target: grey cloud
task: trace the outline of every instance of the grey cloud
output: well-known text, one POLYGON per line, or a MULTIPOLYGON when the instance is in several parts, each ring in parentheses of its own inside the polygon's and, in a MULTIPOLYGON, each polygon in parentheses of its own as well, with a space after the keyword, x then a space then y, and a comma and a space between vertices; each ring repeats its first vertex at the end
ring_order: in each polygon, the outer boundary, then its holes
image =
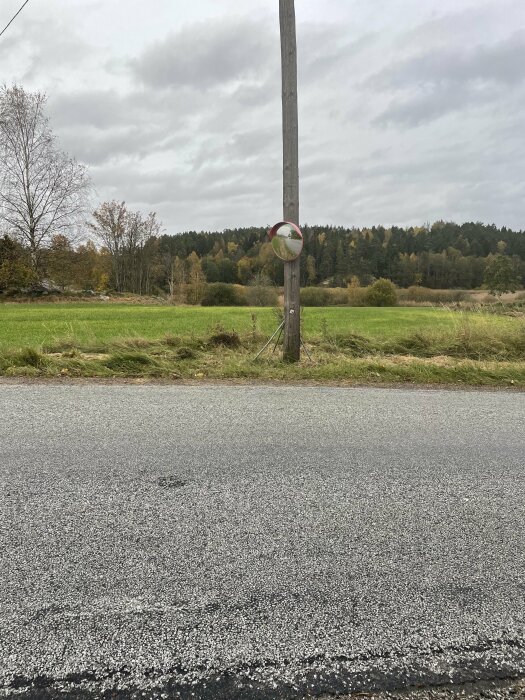
POLYGON ((95 90, 78 93, 56 94, 49 99, 49 111, 54 124, 59 127, 72 124, 78 127, 89 125, 98 128, 107 128, 119 123, 128 116, 129 98, 123 98, 113 91, 109 90, 95 90))
POLYGON ((267 155, 269 150, 273 153, 277 153, 280 146, 276 131, 272 129, 263 128, 254 130, 249 132, 242 132, 235 135, 230 140, 228 149, 230 154, 237 159, 242 161, 246 159, 250 160, 267 155))
POLYGON ((86 129, 84 141, 79 142, 77 132, 64 131, 61 135, 61 141, 66 151, 73 153, 77 159, 92 166, 106 164, 120 157, 132 158, 140 161, 155 152, 162 149, 165 135, 157 130, 148 132, 138 127, 122 128, 102 131, 86 129))
POLYGON ((136 91, 121 95, 109 90, 100 90, 53 95, 49 102, 49 114, 64 147, 79 159, 91 165, 96 165, 111 161, 119 157, 127 157, 133 159, 143 159, 156 152, 167 152, 186 144, 188 124, 194 112, 201 109, 199 101, 192 100, 184 89, 161 99, 157 91, 136 91), (181 109, 179 104, 184 104, 186 109, 181 109))
POLYGON ((487 122, 481 114, 481 119, 468 123, 464 131, 449 129, 443 130, 441 137, 426 144, 423 131, 420 145, 410 150, 403 147, 402 141, 395 151, 380 158, 372 157, 364 164, 363 175, 371 181, 389 182, 397 186, 406 183, 418 188, 424 183, 434 188, 444 183, 449 188, 460 188, 477 187, 480 183, 489 182, 495 189, 513 187, 516 182, 522 185, 521 164, 525 155, 525 145, 503 126, 496 130, 486 126, 487 122))
POLYGON ((510 85, 518 84, 525 80, 525 72, 523 68, 525 61, 525 32, 520 32, 509 39, 490 46, 477 46, 460 50, 437 50, 412 56, 408 59, 395 63, 377 74, 370 77, 365 83, 370 87, 381 89, 403 88, 418 85, 437 85, 445 83, 467 83, 477 81, 487 81, 510 85))
POLYGON ((483 46, 461 51, 434 50, 397 63, 372 76, 364 84, 369 92, 378 90, 396 95, 390 99, 388 106, 372 119, 372 123, 381 126, 397 124, 404 127, 417 126, 437 119, 447 114, 472 107, 481 108, 485 105, 508 99, 510 91, 518 92, 525 81, 525 33, 513 35, 510 40, 491 46, 483 46))
POLYGON ((130 65, 133 72, 144 84, 159 88, 167 88, 184 85, 199 89, 207 89, 264 73, 275 52, 279 50, 278 36, 264 23, 257 23, 247 20, 228 21, 227 20, 204 22, 187 27, 148 48, 140 57, 131 61, 130 65))
POLYGON ((496 181, 489 176, 477 182, 463 182, 454 188, 450 188, 443 199, 442 207, 449 211, 455 212, 456 219, 463 221, 476 220, 491 223, 504 222, 518 230, 523 229, 523 222, 516 214, 515 203, 517 199, 523 199, 525 192, 525 188, 522 183, 513 184, 509 187, 507 183, 496 181))
POLYGON ((205 219, 209 221, 212 228, 222 228, 221 219, 231 223, 240 222, 247 211, 252 212, 255 221, 266 221, 272 209, 268 204, 268 195, 273 191, 273 198, 276 203, 280 203, 281 191, 280 179, 274 175, 279 172, 278 164, 267 162, 252 172, 251 177, 246 177, 245 169, 231 168, 227 162, 217 162, 200 171, 189 172, 180 167, 168 168, 145 174, 139 164, 107 164, 94 170, 94 178, 99 188, 103 189, 106 198, 116 197, 121 198, 137 206, 137 202, 147 202, 148 207, 154 207, 163 221, 174 221, 183 216, 187 218, 187 225, 181 228, 196 228, 195 220, 201 222, 205 219), (189 217, 194 216, 193 224, 189 217))
POLYGON ((333 179, 336 175, 338 180, 351 178, 355 180, 363 178, 365 172, 363 163, 353 162, 343 157, 325 156, 306 157, 301 163, 300 173, 303 183, 310 182, 315 183, 315 187, 320 186, 320 183, 325 183, 327 188, 333 188, 334 184, 333 179))
POLYGON ((265 191, 261 186, 261 180, 267 177, 268 167, 262 168, 250 178, 246 178, 244 171, 233 169, 226 163, 214 163, 204 171, 188 172, 179 167, 164 169, 151 173, 144 173, 139 164, 131 165, 108 165, 96 170, 98 185, 111 186, 118 184, 122 191, 124 198, 138 199, 145 196, 152 206, 177 201, 190 201, 194 204, 200 202, 220 201, 225 197, 231 198, 251 196, 265 191))
POLYGON ((445 85, 436 89, 423 91, 403 100, 392 100, 388 107, 372 120, 373 125, 381 126, 398 125, 402 127, 415 127, 437 119, 452 112, 461 110, 473 105, 479 106, 488 101, 495 101, 500 91, 482 89, 478 90, 454 85, 445 85))
POLYGON ((416 26, 402 33, 398 44, 410 47, 450 46, 455 44, 459 47, 464 47, 470 37, 475 37, 478 44, 480 41, 495 42, 508 38, 510 32, 525 28, 525 16, 523 12, 522 0, 497 0, 497 2, 478 2, 464 9, 458 7, 456 11, 435 17, 416 26))
MULTIPOLYGON (((375 126, 386 127, 386 126, 406 128, 423 126, 447 115, 460 114, 464 120, 470 111, 475 110, 479 119, 483 119, 489 124, 499 114, 499 126, 505 125, 507 121, 516 110, 521 114, 525 108, 525 86, 517 86, 510 92, 505 86, 485 84, 444 84, 432 88, 422 89, 402 98, 395 98, 390 101, 387 108, 382 110, 370 122, 375 126)), ((514 135, 518 141, 518 130, 513 128, 514 135)))
POLYGON ((256 129, 235 134, 228 139, 221 142, 212 136, 201 143, 192 162, 194 171, 204 168, 208 169, 215 164, 226 163, 232 169, 245 168, 254 161, 266 162, 275 160, 275 154, 279 154, 281 145, 280 135, 277 130, 265 129, 256 129))
POLYGON ((240 85, 230 94, 230 98, 238 104, 242 108, 252 108, 266 105, 270 101, 278 101, 280 94, 280 77, 277 73, 263 81, 245 83, 240 85))
POLYGON ((222 143, 227 142, 237 134, 241 133, 258 131, 263 124, 265 128, 280 134, 281 111, 280 96, 280 86, 268 87, 268 82, 255 89, 252 85, 248 90, 248 94, 243 88, 237 89, 230 93, 223 93, 215 94, 213 99, 207 101, 196 117, 195 126, 195 136, 212 136, 222 143))
POLYGON ((373 49, 380 39, 380 34, 376 32, 369 32, 356 38, 349 38, 348 27, 344 26, 335 27, 329 24, 323 25, 317 25, 300 28, 299 43, 299 68, 300 80, 306 82, 312 82, 332 76, 342 71, 347 75, 358 65, 364 53, 373 49))
POLYGON ((83 61, 91 56, 92 49, 85 39, 58 17, 53 17, 49 20, 34 19, 26 14, 23 23, 15 23, 5 38, 0 43, 0 58, 8 59, 16 53, 25 53, 25 59, 17 68, 17 81, 30 81, 38 75, 44 65, 47 71, 65 67, 64 61, 66 56, 70 66, 77 68, 83 61))
POLYGON ((336 156, 332 148, 328 157, 305 156, 301 169, 303 212, 309 221, 315 220, 311 212, 322 212, 320 220, 331 224, 343 220, 349 224, 370 225, 370 210, 374 222, 386 224, 413 224, 445 217, 455 220, 481 220, 521 228, 523 223, 515 204, 523 197, 525 186, 520 170, 525 154, 525 143, 515 135, 520 124, 507 103, 503 103, 496 119, 491 119, 491 113, 473 110, 467 118, 450 115, 447 124, 426 126, 419 130, 401 132, 394 130, 387 134, 378 134, 389 147, 375 152, 370 148, 355 157, 336 156))
POLYGON ((5 61, 11 56, 20 45, 20 38, 14 34, 7 34, 0 43, 0 60, 5 61))
POLYGON ((133 90, 120 94, 112 90, 93 90, 87 89, 81 92, 56 93, 49 98, 49 109, 54 123, 60 126, 73 124, 77 127, 87 125, 101 129, 105 129, 125 125, 142 125, 149 126, 153 121, 171 124, 173 128, 182 126, 188 116, 206 106, 206 102, 192 91, 182 88, 167 94, 160 94, 155 89, 133 90))

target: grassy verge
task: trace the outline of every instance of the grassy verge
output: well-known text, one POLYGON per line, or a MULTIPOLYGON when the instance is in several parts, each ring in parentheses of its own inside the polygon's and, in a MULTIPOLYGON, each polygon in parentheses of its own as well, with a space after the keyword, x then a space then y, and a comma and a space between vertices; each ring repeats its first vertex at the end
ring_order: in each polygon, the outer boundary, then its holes
MULTIPOLYGON (((303 354, 303 360, 295 365, 282 363, 279 351, 272 355, 272 347, 256 362, 253 358, 276 322, 270 309, 264 310, 264 323, 260 323, 261 309, 255 321, 249 310, 213 310, 203 324, 198 309, 177 309, 188 325, 176 332, 154 335, 158 328, 158 317, 149 315, 152 325, 146 324, 142 308, 134 308, 135 334, 118 339, 105 324, 80 325, 81 334, 47 335, 43 342, 37 332, 32 343, 17 344, 0 335, 0 377, 63 377, 142 378, 176 380, 265 380, 326 382, 343 384, 362 383, 398 383, 525 387, 525 322, 521 319, 510 319, 481 314, 455 313, 430 309, 331 309, 318 316, 305 314, 306 338, 312 361, 303 354), (225 317, 230 324, 213 328, 210 321, 225 317), (236 314, 244 314, 237 319, 240 330, 233 330, 236 314), (342 319, 339 312, 350 313, 351 318, 342 319), (368 332, 356 332, 359 324, 368 332)), ((26 340, 32 337, 26 327, 26 340)))
MULTIPOLYGON (((142 338, 154 340, 168 333, 185 338, 206 338, 218 323, 228 330, 234 329, 243 336, 254 332, 269 336, 278 325, 274 311, 270 308, 247 308, 144 306, 117 304, 38 304, 0 304, 0 350, 28 346, 35 347, 53 343, 66 337, 81 343, 106 345, 116 338, 142 338)), ((393 338, 416 332, 440 330, 454 332, 468 315, 439 308, 351 308, 331 307, 327 308, 308 308, 303 310, 304 334, 306 338, 328 337, 353 333, 373 338, 393 338)), ((491 328, 513 329, 513 319, 494 315, 489 322, 491 328)), ((485 314, 468 314, 470 326, 483 326, 487 324, 485 314)))

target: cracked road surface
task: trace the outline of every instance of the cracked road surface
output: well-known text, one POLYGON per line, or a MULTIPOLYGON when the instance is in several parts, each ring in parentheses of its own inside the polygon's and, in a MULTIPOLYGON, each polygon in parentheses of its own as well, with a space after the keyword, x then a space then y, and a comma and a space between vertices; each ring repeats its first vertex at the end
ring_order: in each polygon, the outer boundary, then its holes
POLYGON ((0 697, 73 697, 234 699, 264 700, 464 682, 525 675, 525 393, 275 387, 207 387, 2 384, 0 388, 0 697))

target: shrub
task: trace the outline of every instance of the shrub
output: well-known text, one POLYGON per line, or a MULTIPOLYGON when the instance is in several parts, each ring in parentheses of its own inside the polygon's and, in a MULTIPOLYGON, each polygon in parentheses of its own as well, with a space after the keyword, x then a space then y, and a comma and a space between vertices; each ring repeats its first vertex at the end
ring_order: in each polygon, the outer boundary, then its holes
POLYGON ((247 301, 250 306, 271 307, 277 305, 278 301, 278 292, 275 287, 267 286, 257 286, 253 285, 246 288, 246 295, 247 301))
POLYGON ((367 289, 366 296, 366 301, 369 306, 384 307, 397 305, 397 298, 395 285, 389 280, 382 278, 378 280, 367 289))
POLYGON ((171 333, 166 333, 162 339, 163 343, 170 347, 178 347, 180 343, 179 337, 171 333))
POLYGON ((245 289, 246 295, 249 305, 254 306, 271 307, 277 305, 279 296, 278 290, 273 283, 270 277, 264 273, 258 272, 249 283, 248 287, 245 289))
POLYGON ((412 286, 407 289, 401 289, 397 290, 398 301, 403 302, 426 303, 439 304, 456 303, 467 299, 468 295, 465 291, 459 290, 439 290, 416 286, 412 286))
POLYGON ((241 341, 239 335, 234 331, 226 331, 221 329, 212 334, 209 340, 210 344, 214 346, 220 346, 220 345, 233 348, 237 348, 241 345, 241 341))
POLYGON ((115 352, 108 359, 104 361, 105 366, 114 371, 117 371, 129 374, 140 374, 146 369, 154 367, 156 364, 152 358, 145 353, 121 352, 115 352))
POLYGON ((353 356, 362 356, 370 354, 377 350, 372 341, 367 337, 354 333, 349 333, 347 334, 339 334, 334 336, 333 341, 337 347, 343 349, 353 356))
POLYGON ((13 287, 11 287, 1 290, 0 288, 0 294, 8 298, 14 298, 19 296, 21 291, 17 288, 13 287))
POLYGON ((245 294, 237 287, 231 284, 219 283, 207 284, 204 295, 201 302, 201 306, 244 306, 248 304, 245 294))
POLYGON ((39 352, 33 348, 27 347, 18 352, 13 359, 16 366, 28 366, 36 368, 40 367, 44 362, 44 356, 39 352))
POLYGON ((332 288, 328 290, 329 300, 329 305, 335 305, 344 306, 348 305, 348 290, 345 288, 338 287, 336 288, 332 288))
POLYGON ((197 353, 193 349, 186 346, 182 346, 176 351, 176 355, 178 359, 183 360, 190 359, 194 359, 197 357, 197 353))
POLYGON ((431 333, 416 331, 400 337, 389 338, 384 344, 383 351, 388 354, 412 355, 420 357, 428 357, 434 354, 440 354, 440 352, 434 353, 435 340, 431 333))
POLYGON ((346 291, 347 301, 348 305, 354 307, 363 307, 367 305, 367 287, 362 287, 350 286, 346 291))
POLYGON ((4 374, 7 377, 18 377, 22 376, 27 377, 35 377, 39 375, 39 371, 38 368, 31 366, 10 366, 5 369, 4 374))
POLYGON ((491 294, 499 295, 516 291, 520 286, 520 275, 513 259, 506 255, 500 254, 488 256, 485 270, 484 281, 491 294))
POLYGON ((314 307, 331 306, 366 306, 365 297, 366 289, 362 288, 344 288, 306 287, 301 290, 301 304, 306 307, 310 306, 314 307))
POLYGON ((300 302, 302 306, 311 307, 320 307, 329 305, 330 294, 328 289, 316 287, 305 287, 300 290, 300 302))

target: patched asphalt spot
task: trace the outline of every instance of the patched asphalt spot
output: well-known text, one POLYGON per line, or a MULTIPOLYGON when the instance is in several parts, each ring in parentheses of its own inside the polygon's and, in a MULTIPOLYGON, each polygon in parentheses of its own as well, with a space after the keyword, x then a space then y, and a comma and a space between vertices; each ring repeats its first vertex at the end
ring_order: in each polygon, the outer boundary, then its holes
POLYGON ((158 486, 169 489, 178 489, 186 486, 188 482, 181 479, 177 477, 172 475, 158 477, 157 482, 158 486))

